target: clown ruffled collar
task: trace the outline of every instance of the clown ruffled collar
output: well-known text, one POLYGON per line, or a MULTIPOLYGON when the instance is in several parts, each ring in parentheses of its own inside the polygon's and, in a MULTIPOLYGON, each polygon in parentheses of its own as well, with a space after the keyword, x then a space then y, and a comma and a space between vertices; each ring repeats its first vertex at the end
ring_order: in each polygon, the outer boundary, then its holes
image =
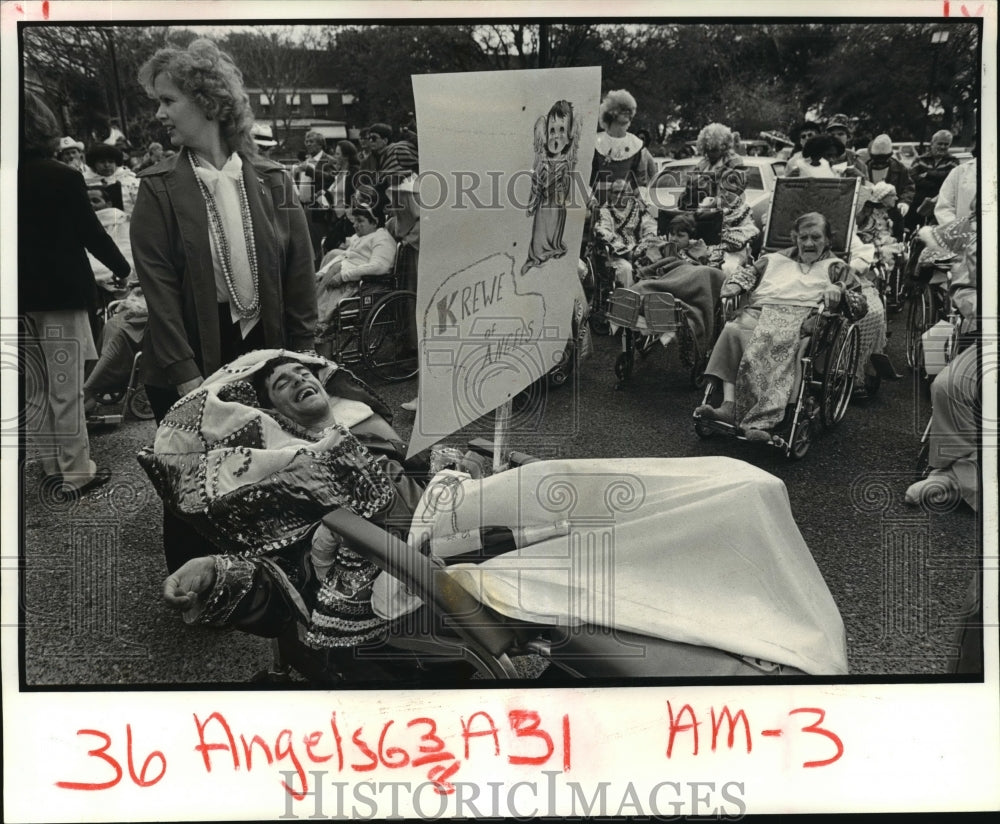
POLYGON ((628 159, 636 155, 643 147, 642 140, 637 136, 631 133, 627 133, 622 137, 613 137, 606 132, 599 132, 595 144, 595 148, 598 153, 609 160, 616 161, 628 159))

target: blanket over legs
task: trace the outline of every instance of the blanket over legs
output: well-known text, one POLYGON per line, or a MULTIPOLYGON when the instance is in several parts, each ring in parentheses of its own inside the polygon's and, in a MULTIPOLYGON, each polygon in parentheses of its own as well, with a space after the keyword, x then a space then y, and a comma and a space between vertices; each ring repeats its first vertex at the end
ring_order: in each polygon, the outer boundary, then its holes
MULTIPOLYGON (((847 673, 845 634, 840 613, 792 515, 783 481, 745 462, 722 457, 699 458, 540 461, 481 480, 466 479, 443 495, 429 487, 414 520, 410 540, 418 544, 423 531, 432 534, 432 550, 441 557, 468 551, 467 542, 455 537, 478 536, 481 526, 508 522, 521 537, 518 549, 481 563, 450 566, 452 576, 467 590, 499 613, 522 620, 566 626, 595 624, 670 640, 710 647, 796 667, 811 674, 837 675, 847 673)), ((372 599, 376 612, 390 618, 420 604, 384 573, 377 581, 372 599)))

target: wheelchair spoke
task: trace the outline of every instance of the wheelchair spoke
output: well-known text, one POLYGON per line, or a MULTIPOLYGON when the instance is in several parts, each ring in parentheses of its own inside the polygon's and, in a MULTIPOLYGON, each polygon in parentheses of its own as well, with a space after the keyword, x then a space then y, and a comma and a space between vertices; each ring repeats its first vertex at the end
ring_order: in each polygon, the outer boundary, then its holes
POLYGON ((127 398, 126 407, 127 411, 138 420, 150 420, 154 418, 154 413, 146 393, 145 387, 140 384, 130 391, 127 398))
POLYGON ((416 295, 408 290, 389 293, 378 301, 366 318, 361 333, 361 354, 367 368, 376 375, 387 382, 396 382, 406 380, 416 375, 418 364, 415 336, 416 310, 416 295))
POLYGON ((821 411, 823 424, 831 428, 842 420, 846 412, 854 385, 859 347, 859 334, 857 328, 848 324, 842 324, 834 337, 827 359, 827 363, 823 380, 821 411))

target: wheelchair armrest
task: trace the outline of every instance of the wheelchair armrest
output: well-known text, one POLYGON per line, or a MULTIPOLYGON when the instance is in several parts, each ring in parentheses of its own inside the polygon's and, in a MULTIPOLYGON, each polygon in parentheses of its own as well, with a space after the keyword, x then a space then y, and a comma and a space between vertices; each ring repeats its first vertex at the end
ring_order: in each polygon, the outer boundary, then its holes
POLYGON ((363 285, 381 285, 386 281, 390 281, 397 276, 394 271, 384 273, 367 275, 358 280, 359 287, 363 285))
POLYGON ((722 308, 723 317, 726 322, 731 321, 739 311, 749 303, 750 295, 745 291, 741 291, 735 295, 721 297, 720 301, 722 308))
POLYGON ((386 531, 344 508, 337 508, 323 517, 323 523, 333 532, 341 536, 346 545, 404 584, 426 603, 432 604, 434 609, 445 616, 459 635, 481 654, 485 652, 492 658, 502 656, 517 645, 518 639, 515 631, 496 622, 490 623, 484 620, 483 605, 449 576, 441 560, 423 555, 386 531))
MULTIPOLYGON (((469 441, 467 445, 470 451, 492 459, 495 451, 495 447, 493 442, 484 438, 474 438, 469 441)), ((529 454, 515 450, 509 454, 508 460, 511 467, 518 467, 528 463, 538 462, 540 459, 529 454)))

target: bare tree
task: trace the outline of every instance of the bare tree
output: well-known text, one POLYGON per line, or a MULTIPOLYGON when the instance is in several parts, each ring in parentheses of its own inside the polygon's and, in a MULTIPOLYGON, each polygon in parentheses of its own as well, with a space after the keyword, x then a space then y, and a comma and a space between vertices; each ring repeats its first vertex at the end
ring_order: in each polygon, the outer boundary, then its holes
POLYGON ((233 32, 225 38, 221 46, 229 52, 243 73, 246 85, 260 88, 269 100, 272 125, 276 134, 280 123, 288 130, 293 114, 291 99, 299 94, 300 90, 314 81, 316 72, 316 55, 315 48, 319 41, 319 31, 314 28, 296 32, 291 26, 281 27, 266 26, 255 32, 233 32), (282 94, 287 95, 287 100, 279 99, 282 94))

